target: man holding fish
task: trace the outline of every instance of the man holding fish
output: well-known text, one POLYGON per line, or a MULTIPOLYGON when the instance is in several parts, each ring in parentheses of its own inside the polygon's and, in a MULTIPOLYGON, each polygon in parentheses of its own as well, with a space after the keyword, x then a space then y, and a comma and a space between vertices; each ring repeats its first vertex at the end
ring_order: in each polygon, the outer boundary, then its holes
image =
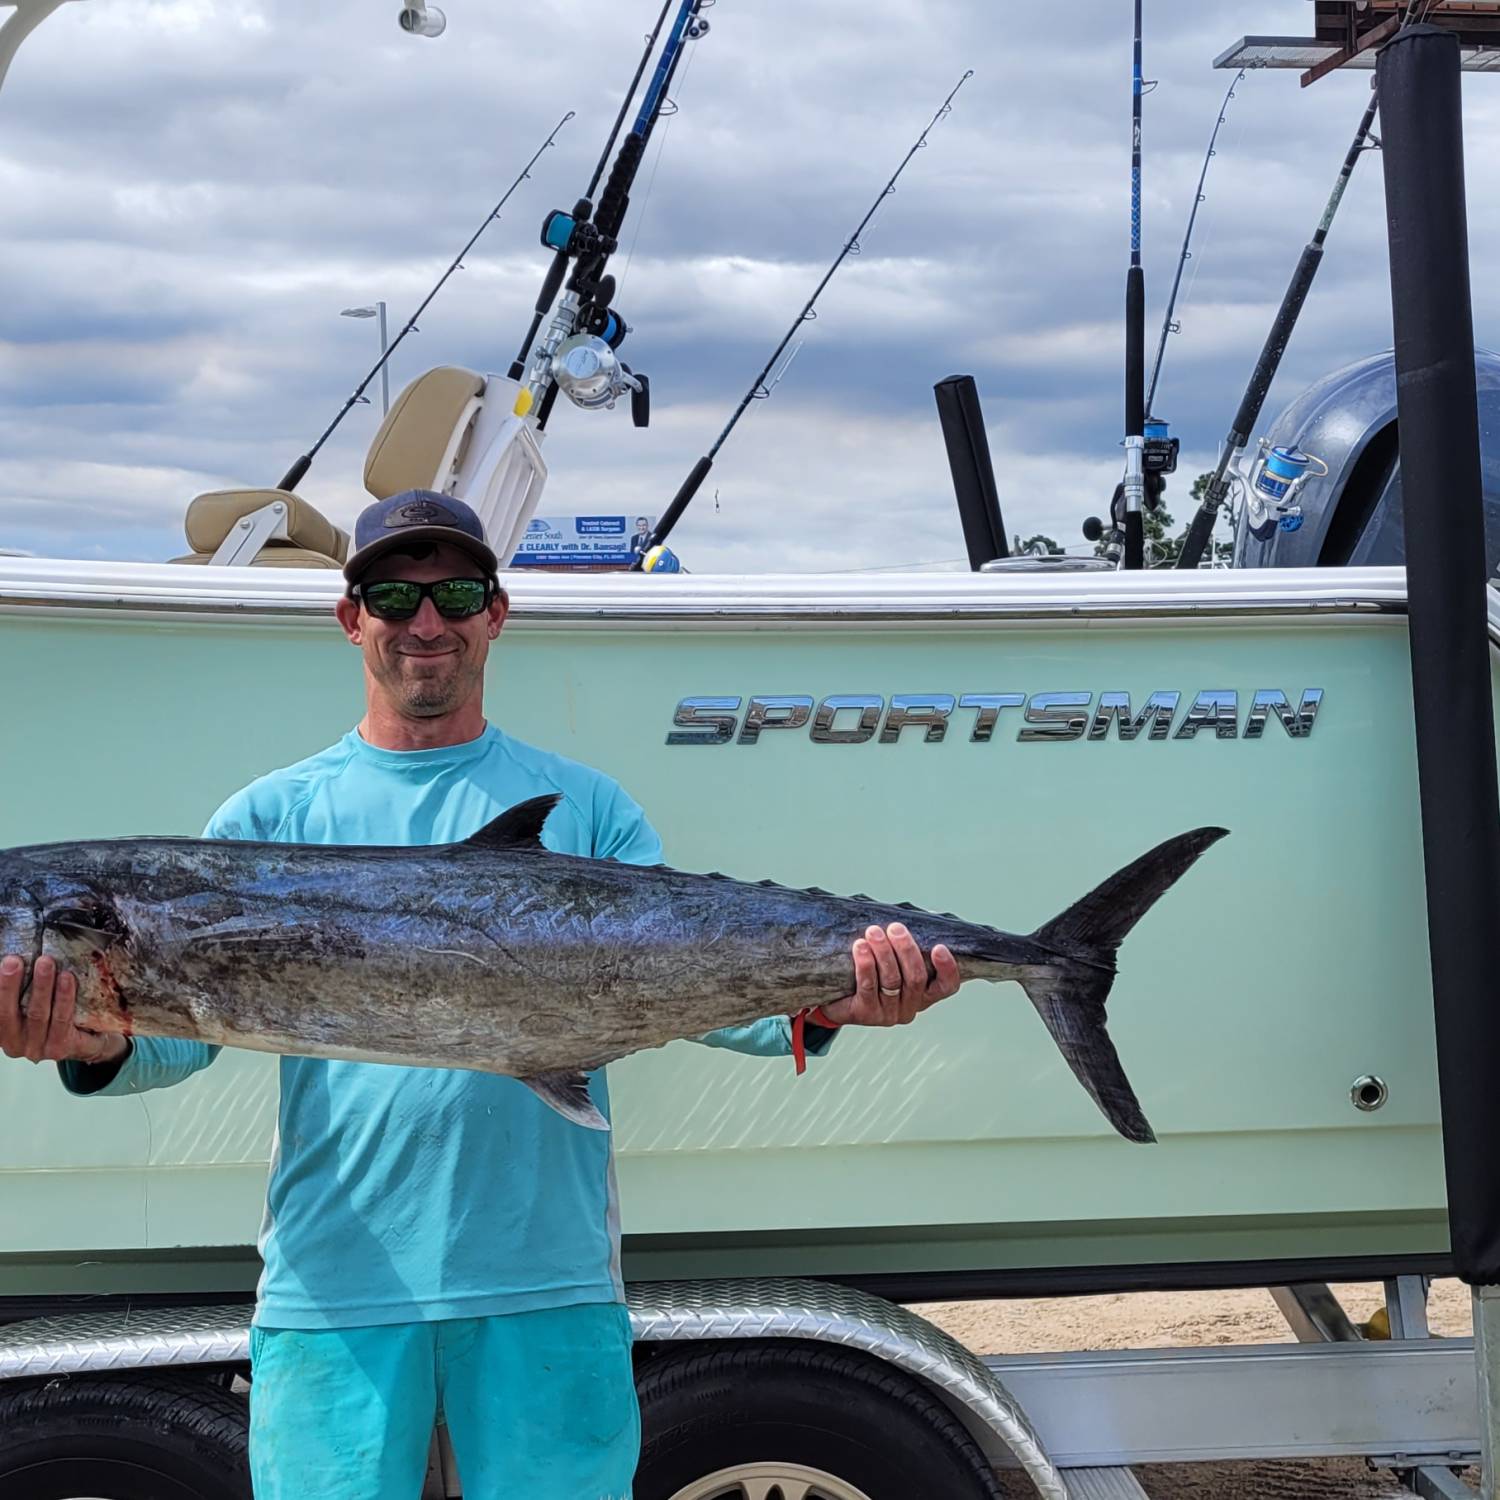
MULTIPOLYGON (((619 1224, 610 1133, 580 1126, 608 1119, 605 1072, 542 1071, 523 1078, 470 1068, 360 1061, 358 1048, 299 1055, 295 1036, 283 1039, 278 1127, 260 1246, 264 1264, 252 1331, 251 1466, 258 1500, 352 1495, 416 1499, 437 1412, 443 1412, 469 1496, 589 1500, 629 1496, 640 1440, 619 1259, 619 1224)), ((508 736, 484 717, 483 670, 509 610, 495 557, 471 508, 447 495, 415 490, 369 506, 359 518, 336 617, 364 661, 367 713, 335 746, 251 783, 213 814, 204 838, 269 844, 405 846, 535 844, 542 830, 554 853, 642 866, 659 865, 662 845, 639 806, 609 777, 508 736), (541 811, 505 821, 507 810, 537 802, 541 811)), ((81 957, 71 964, 37 948, 0 960, 0 1051, 14 1058, 58 1063, 65 1087, 79 1096, 122 1096, 178 1083, 211 1063, 222 1046, 166 1024, 130 1035, 127 958, 106 970, 113 917, 89 907, 49 918, 81 957), (115 991, 120 1029, 87 1027, 80 989, 102 982, 84 966, 89 954, 115 991)), ((808 1053, 824 1053, 841 1025, 901 1025, 960 986, 958 962, 941 942, 926 956, 905 924, 892 921, 852 940, 853 993, 811 1011, 794 1033, 808 1053)), ((198 948, 284 977, 304 936, 293 918, 269 931, 235 915, 198 948)), ((764 1057, 792 1053, 794 1028, 784 1015, 709 1030, 696 1041, 764 1057)), ((410 1026, 402 1054, 421 1063, 421 1041, 449 1020, 420 1002, 389 1029, 410 1026)), ((397 892, 397 921, 421 907, 428 892, 397 892)), ((307 1012, 338 1001, 309 986, 307 1012)), ((413 917, 412 944, 431 940, 413 917)), ((385 1023, 372 998, 367 1024, 385 1023)), ((142 1017, 150 996, 129 997, 142 1017)))

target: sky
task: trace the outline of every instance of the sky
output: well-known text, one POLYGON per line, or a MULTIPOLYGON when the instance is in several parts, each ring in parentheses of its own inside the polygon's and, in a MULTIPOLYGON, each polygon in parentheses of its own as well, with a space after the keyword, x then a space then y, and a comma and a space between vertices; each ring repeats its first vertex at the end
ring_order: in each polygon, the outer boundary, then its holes
MULTIPOLYGON (((1007 529, 1084 550, 1081 521, 1104 508, 1122 469, 1124 283, 1129 257, 1131 8, 1127 0, 921 0, 718 0, 672 91, 677 108, 650 146, 614 266, 630 334, 622 355, 652 377, 652 426, 560 405, 549 429, 543 515, 656 514, 715 437, 854 228, 962 73, 974 71, 820 300, 784 380, 736 426, 672 545, 693 572, 833 571, 958 565, 965 553, 932 392, 936 380, 966 372, 978 381, 1007 529)), ((70 0, 23 44, 0 96, 0 547, 51 557, 163 560, 186 552, 181 519, 195 493, 272 484, 328 423, 380 351, 376 326, 339 310, 385 299, 393 337, 562 114, 575 115, 391 360, 391 393, 438 363, 504 372, 524 331, 547 261, 537 233, 548 209, 570 206, 586 185, 658 7, 655 0, 447 0, 447 32, 431 41, 403 34, 391 0, 70 0)), ((1366 99, 1371 74, 1346 70, 1304 89, 1295 72, 1266 70, 1239 82, 1211 164, 1155 405, 1183 442, 1166 504, 1185 521, 1192 476, 1211 466, 1299 253, 1317 222, 1366 99)), ((1242 34, 1306 34, 1308 0, 1146 0, 1143 219, 1149 349, 1153 354, 1207 142, 1231 76, 1211 63, 1242 34)), ((1378 155, 1362 157, 1260 427, 1312 380, 1391 343, 1384 198, 1378 155)), ((1486 166, 1500 154, 1500 77, 1465 77, 1465 114, 1476 341, 1500 344, 1499 196, 1485 190, 1486 166)), ((363 455, 380 421, 378 380, 323 450, 299 492, 346 529, 363 503, 363 455)))

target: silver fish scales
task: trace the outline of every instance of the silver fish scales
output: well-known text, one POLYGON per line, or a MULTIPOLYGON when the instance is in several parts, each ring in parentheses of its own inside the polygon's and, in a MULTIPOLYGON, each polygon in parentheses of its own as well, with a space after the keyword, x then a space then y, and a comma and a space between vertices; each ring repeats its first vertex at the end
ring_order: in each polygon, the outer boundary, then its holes
POLYGON ((432 847, 353 847, 167 838, 124 839, 28 846, 0 853, 0 952, 51 956, 78 975, 77 1021, 93 1030, 172 1037, 293 1055, 483 1070, 515 1077, 577 1124, 606 1128, 587 1095, 587 1072, 644 1048, 838 1000, 853 990, 851 943, 869 925, 905 924, 925 953, 940 942, 951 950, 963 979, 1014 980, 1023 987, 1076 1076, 1120 1134, 1139 1143, 1155 1139, 1106 1030, 1105 1009, 1119 944, 1142 916, 1226 830, 1204 827, 1170 839, 1120 871, 1046 925, 1024 936, 907 906, 677 870, 554 854, 539 839, 557 797, 521 802, 463 843, 432 847))

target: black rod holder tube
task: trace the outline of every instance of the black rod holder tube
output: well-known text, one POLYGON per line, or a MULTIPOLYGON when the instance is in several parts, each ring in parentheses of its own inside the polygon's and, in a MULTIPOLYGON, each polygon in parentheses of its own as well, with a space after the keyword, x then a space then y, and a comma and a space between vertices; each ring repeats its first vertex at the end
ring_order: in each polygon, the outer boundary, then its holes
POLYGON ((1459 42, 1453 32, 1424 24, 1408 28, 1383 47, 1376 64, 1382 114, 1412 670, 1429 937, 1451 1243, 1455 1270, 1470 1285, 1500 1284, 1500 1173, 1494 1147, 1500 1136, 1500 1090, 1493 1081, 1493 1059, 1500 1054, 1500 1003, 1494 985, 1500 966, 1500 805, 1497 793, 1479 439, 1463 161, 1459 42))
MULTIPOLYGON (((1144 279, 1142 268, 1134 264, 1127 273, 1125 403, 1127 446, 1132 438, 1143 441, 1145 420, 1144 279)), ((1128 570, 1138 570, 1144 567, 1144 518, 1140 503, 1129 505, 1129 469, 1127 465, 1127 503, 1124 519, 1124 567, 1128 570)))
POLYGON ((972 376, 956 374, 934 384, 934 391, 971 570, 977 572, 985 563, 1010 555, 976 384, 972 376))

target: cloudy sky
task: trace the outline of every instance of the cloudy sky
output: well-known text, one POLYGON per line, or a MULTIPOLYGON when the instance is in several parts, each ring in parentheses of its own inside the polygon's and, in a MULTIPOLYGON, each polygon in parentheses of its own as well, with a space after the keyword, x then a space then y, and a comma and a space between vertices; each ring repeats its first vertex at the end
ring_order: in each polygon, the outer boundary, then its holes
MULTIPOLYGON (((656 9, 656 0, 447 0, 447 34, 427 42, 400 33, 394 0, 72 0, 24 44, 0 94, 0 542, 48 556, 162 559, 180 554, 186 502, 213 487, 272 484, 332 416, 379 350, 374 324, 339 317, 341 307, 386 299, 393 335, 564 110, 577 116, 392 360, 392 390, 440 362, 503 372, 522 334, 546 263, 536 235, 543 214, 582 192, 656 9)), ((1081 518, 1104 505, 1120 471, 1123 282, 1129 254, 1129 0, 1017 5, 991 0, 721 0, 673 91, 680 108, 652 145, 617 262, 632 363, 653 377, 653 425, 561 407, 551 426, 545 514, 657 511, 713 438, 852 228, 964 69, 972 76, 828 290, 785 381, 737 427, 673 545, 695 571, 850 569, 956 560, 964 552, 932 396, 934 380, 965 371, 979 380, 1008 528, 1078 544, 1081 518)), ((1251 73, 1238 87, 1212 168, 1156 407, 1183 439, 1184 461, 1167 501, 1182 520, 1191 476, 1210 465, 1299 251, 1316 222, 1364 102, 1370 74, 1345 72, 1304 90, 1293 72, 1251 73)), ((1147 0, 1145 225, 1149 344, 1154 345, 1208 135, 1229 79, 1211 60, 1242 34, 1306 33, 1308 0, 1147 0)), ((1391 342, 1382 181, 1375 157, 1362 160, 1262 423, 1312 378, 1391 342)), ((1476 338, 1500 343, 1500 278, 1493 275, 1500 197, 1482 188, 1500 146, 1500 78, 1465 80, 1476 338)), ((301 492, 346 527, 362 502, 362 455, 379 421, 378 381, 321 454, 301 492)))

